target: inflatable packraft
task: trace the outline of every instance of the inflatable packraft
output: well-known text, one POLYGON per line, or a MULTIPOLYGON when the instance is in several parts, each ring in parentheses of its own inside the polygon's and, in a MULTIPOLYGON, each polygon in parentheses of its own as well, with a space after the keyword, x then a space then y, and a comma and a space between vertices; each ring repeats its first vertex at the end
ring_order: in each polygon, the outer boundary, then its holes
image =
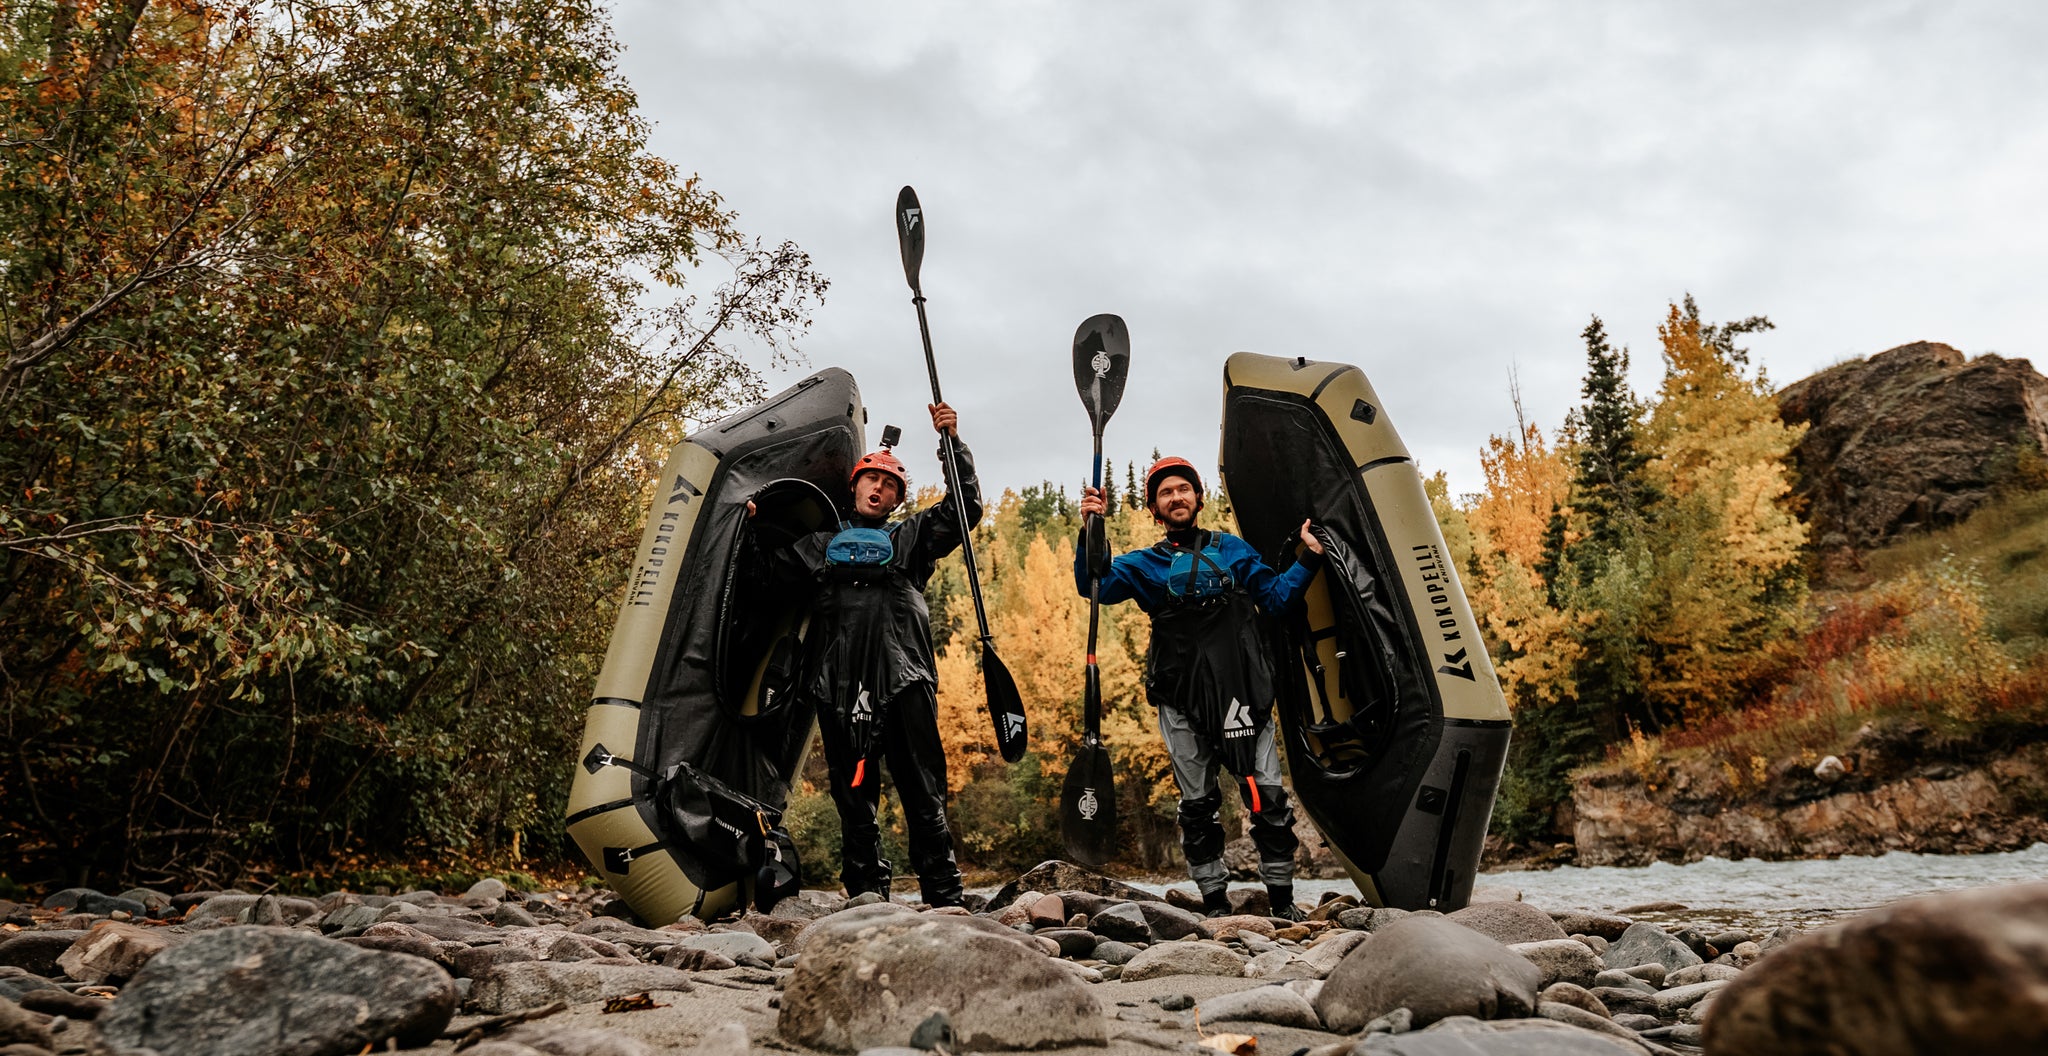
POLYGON ((1303 519, 1313 519, 1328 557, 1305 595, 1304 613, 1266 619, 1266 644, 1275 654, 1277 709, 1295 796, 1370 903, 1401 908, 1452 911, 1468 902, 1503 768, 1511 724, 1505 700, 1413 461, 1363 372, 1350 365, 1237 353, 1226 361, 1220 473, 1243 536, 1276 571, 1294 563, 1303 519))
POLYGON ((847 479, 863 448, 865 414, 852 376, 836 368, 819 372, 782 393, 696 432, 671 450, 650 506, 619 616, 586 718, 568 805, 567 831, 594 868, 644 922, 661 926, 688 914, 708 919, 750 901, 763 908, 796 885, 795 851, 779 822, 814 727, 815 713, 787 690, 809 600, 804 593, 770 589, 767 555, 800 535, 834 526, 837 508, 851 508, 847 479))

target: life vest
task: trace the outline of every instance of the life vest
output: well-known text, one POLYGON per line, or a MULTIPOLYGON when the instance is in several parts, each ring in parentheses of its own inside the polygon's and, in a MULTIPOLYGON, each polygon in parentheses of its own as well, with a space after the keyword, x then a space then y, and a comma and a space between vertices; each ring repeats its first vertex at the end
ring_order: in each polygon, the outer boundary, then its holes
POLYGON ((841 529, 828 543, 826 549, 826 564, 838 568, 876 568, 889 564, 894 556, 894 542, 892 534, 885 529, 842 524, 841 529))
POLYGON ((1154 550, 1170 558, 1166 586, 1170 597, 1178 604, 1211 602, 1237 590, 1237 584, 1227 569, 1219 547, 1215 545, 1211 534, 1203 531, 1199 548, 1182 548, 1163 542, 1154 545, 1154 550))

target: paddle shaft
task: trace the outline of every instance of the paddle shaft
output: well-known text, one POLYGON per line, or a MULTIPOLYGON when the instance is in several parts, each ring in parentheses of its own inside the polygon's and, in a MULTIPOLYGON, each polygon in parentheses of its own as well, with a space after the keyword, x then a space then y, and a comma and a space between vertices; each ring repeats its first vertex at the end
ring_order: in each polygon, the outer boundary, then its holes
MULTIPOLYGON (((1097 656, 1100 602, 1100 576, 1090 560, 1090 602, 1084 701, 1084 744, 1094 745, 1100 742, 1101 697, 1100 680, 1097 656)), ((1093 486, 1099 492, 1102 485, 1103 460, 1102 451, 1102 435, 1099 427, 1093 434, 1093 486)), ((1095 518, 1099 519, 1104 515, 1096 513, 1095 518)))
MULTIPOLYGON (((978 636, 985 650, 991 649, 991 636, 988 626, 984 603, 978 581, 977 568, 971 540, 971 525, 961 489, 953 433, 940 431, 942 467, 950 497, 954 498, 961 535, 961 551, 977 621, 978 636)), ((923 295, 920 288, 913 286, 913 303, 917 312, 921 337, 934 404, 943 403, 923 295)))

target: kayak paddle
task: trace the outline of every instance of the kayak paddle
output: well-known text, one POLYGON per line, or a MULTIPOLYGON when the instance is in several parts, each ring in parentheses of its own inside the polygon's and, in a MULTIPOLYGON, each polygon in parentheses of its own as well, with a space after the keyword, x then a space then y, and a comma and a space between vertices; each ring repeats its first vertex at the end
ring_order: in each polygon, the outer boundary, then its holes
MULTIPOLYGON (((977 574, 967 510, 962 496, 953 435, 941 432, 941 458, 949 496, 955 501, 961 535, 961 552, 976 615, 987 704, 993 721, 998 749, 1004 761, 1017 762, 1027 749, 1026 718, 1018 687, 993 646, 977 574)), ((920 274, 925 238, 924 216, 914 190, 906 185, 898 194, 895 217, 901 257, 916 309, 934 403, 943 403, 920 283, 920 274)))
MULTIPOLYGON (((1096 651, 1098 637, 1101 576, 1109 570, 1109 555, 1103 516, 1090 516, 1084 525, 1084 552, 1090 575, 1090 608, 1084 696, 1084 730, 1082 742, 1063 780, 1061 822, 1064 845, 1069 856, 1084 865, 1098 869, 1112 858, 1117 848, 1117 810, 1111 759, 1100 738, 1101 690, 1096 651)), ((1102 435, 1107 422, 1120 402, 1126 382, 1130 348, 1126 323, 1118 315, 1100 314, 1083 321, 1073 341, 1073 364, 1077 390, 1090 417, 1093 435, 1093 487, 1100 490, 1103 476, 1102 435)))

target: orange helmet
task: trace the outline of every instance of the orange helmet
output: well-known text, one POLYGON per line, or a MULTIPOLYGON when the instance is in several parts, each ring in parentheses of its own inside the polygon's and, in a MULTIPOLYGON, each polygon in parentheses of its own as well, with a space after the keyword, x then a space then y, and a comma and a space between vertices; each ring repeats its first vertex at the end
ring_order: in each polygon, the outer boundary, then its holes
POLYGON ((1149 468, 1145 479, 1146 503, 1148 508, 1154 504, 1160 482, 1168 476, 1182 476, 1191 482, 1198 496, 1198 510, 1204 493, 1203 483, 1193 465, 1184 458, 1169 456, 1158 460, 1149 468))
POLYGON ((899 485, 899 490, 903 495, 908 496, 908 479, 902 464, 888 447, 884 447, 861 457, 856 463, 849 477, 849 486, 863 473, 872 471, 880 473, 895 479, 899 485))

